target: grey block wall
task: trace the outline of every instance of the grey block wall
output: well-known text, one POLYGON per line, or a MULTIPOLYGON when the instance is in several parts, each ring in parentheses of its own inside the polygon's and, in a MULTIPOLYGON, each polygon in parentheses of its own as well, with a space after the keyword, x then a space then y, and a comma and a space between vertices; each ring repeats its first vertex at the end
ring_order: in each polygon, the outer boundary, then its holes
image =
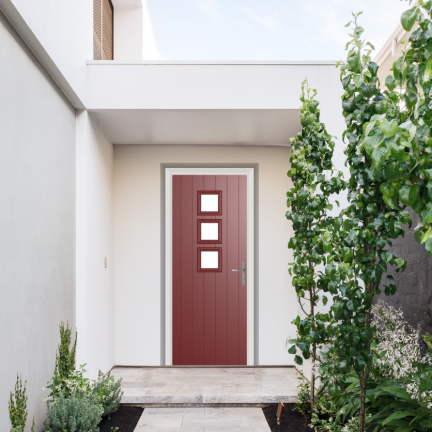
POLYGON ((413 224, 411 228, 404 226, 405 234, 405 238, 399 238, 393 242, 393 246, 389 250, 397 256, 407 260, 407 266, 404 273, 388 272, 394 276, 398 290, 394 296, 387 296, 383 293, 376 299, 381 298, 390 304, 403 310, 405 319, 411 324, 415 326, 420 325, 423 331, 432 333, 432 258, 425 249, 424 246, 416 242, 414 236, 414 229, 418 223, 418 217, 412 210, 410 213, 413 224))
POLYGON ((0 360, 0 432, 10 431, 8 407, 9 392, 14 389, 17 372, 27 381, 28 408, 29 414, 26 431, 30 431, 31 419, 35 415, 37 432, 41 432, 46 410, 43 398, 48 394, 43 389, 53 373, 57 346, 59 342, 59 323, 68 321, 75 328, 75 156, 76 128, 75 111, 63 94, 41 66, 0 12, 0 360))

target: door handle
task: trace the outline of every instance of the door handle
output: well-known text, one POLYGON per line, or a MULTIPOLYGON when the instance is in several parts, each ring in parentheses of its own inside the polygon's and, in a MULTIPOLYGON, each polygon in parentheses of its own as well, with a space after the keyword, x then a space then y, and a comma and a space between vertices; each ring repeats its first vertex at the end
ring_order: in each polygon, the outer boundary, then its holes
POLYGON ((245 285, 246 281, 246 264, 243 260, 242 267, 242 269, 232 269, 233 272, 240 271, 242 272, 242 285, 245 285))

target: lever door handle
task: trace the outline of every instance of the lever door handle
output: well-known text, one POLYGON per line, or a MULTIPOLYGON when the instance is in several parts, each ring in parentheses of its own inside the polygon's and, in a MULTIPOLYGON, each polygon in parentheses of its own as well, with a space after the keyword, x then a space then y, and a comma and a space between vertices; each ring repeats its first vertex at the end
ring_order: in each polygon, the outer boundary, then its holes
POLYGON ((240 271, 242 272, 242 285, 245 285, 246 281, 246 264, 244 261, 242 264, 242 269, 232 269, 233 272, 240 271))

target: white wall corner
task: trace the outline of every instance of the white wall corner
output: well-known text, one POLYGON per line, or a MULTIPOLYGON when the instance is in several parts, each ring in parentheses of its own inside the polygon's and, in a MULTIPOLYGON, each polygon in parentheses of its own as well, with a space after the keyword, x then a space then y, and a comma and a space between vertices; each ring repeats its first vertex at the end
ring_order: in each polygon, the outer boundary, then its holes
POLYGON ((149 11, 146 0, 118 0, 113 2, 114 10, 114 59, 117 61, 127 60, 128 61, 134 60, 138 61, 147 60, 158 60, 156 45, 149 11))
POLYGON ((76 124, 76 326, 79 333, 79 342, 77 346, 76 364, 79 365, 87 363, 87 261, 87 161, 87 147, 88 125, 88 113, 84 110, 77 111, 76 124))

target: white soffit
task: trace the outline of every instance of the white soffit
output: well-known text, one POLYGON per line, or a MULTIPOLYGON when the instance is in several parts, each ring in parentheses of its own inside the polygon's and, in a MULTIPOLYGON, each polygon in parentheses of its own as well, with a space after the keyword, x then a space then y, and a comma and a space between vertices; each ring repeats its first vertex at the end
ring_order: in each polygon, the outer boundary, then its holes
POLYGON ((109 140, 114 144, 163 144, 252 145, 289 145, 289 139, 301 130, 298 109, 253 109, 225 110, 209 109, 207 110, 95 110, 91 111, 104 130, 109 140))

